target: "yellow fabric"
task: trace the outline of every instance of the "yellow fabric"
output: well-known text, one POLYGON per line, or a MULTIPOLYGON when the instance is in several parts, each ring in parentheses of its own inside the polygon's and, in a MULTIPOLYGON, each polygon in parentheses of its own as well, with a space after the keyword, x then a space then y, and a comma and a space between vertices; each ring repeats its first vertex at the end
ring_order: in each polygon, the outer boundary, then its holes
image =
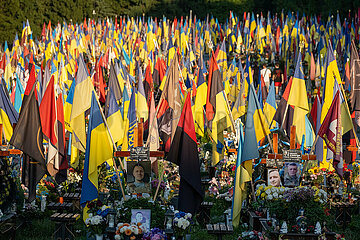
MULTIPOLYGON (((8 141, 10 141, 11 138, 13 133, 13 128, 9 119, 6 113, 3 109, 0 109, 0 124, 2 124, 3 128, 3 133, 5 134, 4 138, 8 141)), ((3 139, 0 139, 0 143, 2 140, 3 139)))
POLYGON ((203 107, 206 103, 207 89, 207 85, 205 81, 204 83, 199 86, 198 86, 195 99, 194 111, 194 115, 195 131, 197 133, 201 136, 205 135, 204 134, 204 109, 203 107))
MULTIPOLYGON (((233 192, 234 193, 234 197, 232 198, 234 199, 233 208, 232 222, 234 227, 238 227, 239 226, 240 218, 240 214, 243 200, 246 198, 246 190, 245 183, 251 181, 251 178, 248 172, 244 167, 240 165, 236 170, 236 180, 233 192)), ((250 162, 251 164, 251 161, 247 161, 245 162, 250 162)))
POLYGON ((254 121, 254 125, 257 142, 258 142, 266 136, 270 134, 269 126, 266 122, 265 117, 261 109, 256 109, 256 110, 253 116, 254 121))

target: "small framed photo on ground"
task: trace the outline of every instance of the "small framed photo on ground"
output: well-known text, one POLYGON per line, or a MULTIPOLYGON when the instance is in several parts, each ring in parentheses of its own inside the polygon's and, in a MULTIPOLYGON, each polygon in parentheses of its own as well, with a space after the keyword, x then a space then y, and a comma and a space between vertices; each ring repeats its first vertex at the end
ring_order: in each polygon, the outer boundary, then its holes
POLYGON ((135 194, 144 193, 150 193, 151 191, 150 177, 151 175, 151 162, 149 161, 127 161, 127 191, 130 193, 137 193, 135 194))
POLYGON ((143 224, 146 228, 146 232, 149 232, 150 230, 151 211, 150 209, 149 209, 132 209, 131 212, 132 213, 131 218, 131 223, 139 223, 143 224))
POLYGON ((267 181, 267 185, 269 186, 280 187, 282 185, 279 171, 277 170, 279 169, 275 169, 271 168, 273 169, 267 169, 267 177, 268 177, 267 181))
POLYGON ((284 169, 284 186, 294 187, 299 186, 302 164, 301 164, 297 162, 286 162, 283 169, 284 169))

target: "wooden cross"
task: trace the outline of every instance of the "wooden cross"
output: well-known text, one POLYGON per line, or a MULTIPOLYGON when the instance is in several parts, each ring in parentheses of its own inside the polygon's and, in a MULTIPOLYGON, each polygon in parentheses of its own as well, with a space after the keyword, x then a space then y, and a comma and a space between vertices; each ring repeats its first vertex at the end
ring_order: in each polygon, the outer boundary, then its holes
MULTIPOLYGON (((134 147, 142 147, 143 145, 143 117, 138 124, 138 125, 134 130, 134 147)), ((115 151, 114 154, 115 157, 129 157, 130 155, 130 151, 128 150, 126 151, 115 151)), ((150 151, 150 157, 164 157, 165 155, 163 151, 150 151)))
MULTIPOLYGON (((141 118, 139 123, 137 127, 135 127, 134 132, 134 147, 142 147, 143 145, 143 118, 141 118)), ((115 151, 114 154, 115 157, 129 157, 130 155, 130 151, 128 150, 126 151, 115 151)), ((163 151, 149 151, 150 158, 151 157, 162 157, 162 159, 165 155, 163 151)), ((160 177, 156 191, 156 192, 154 196, 154 202, 158 193, 161 182, 164 174, 161 174, 160 177)))
MULTIPOLYGON (((0 149, 0 157, 5 157, 11 155, 21 155, 22 153, 23 152, 17 149, 13 149, 3 150, 0 149)), ((0 124, 0 146, 5 146, 2 144, 3 134, 3 126, 4 125, 0 124)), ((15 123, 14 126, 13 128, 15 128, 15 123)))
MULTIPOLYGON (((273 136, 273 141, 274 153, 268 154, 268 159, 272 159, 279 160, 283 159, 283 154, 278 154, 278 134, 274 133, 273 136)), ((296 126, 291 126, 290 135, 290 149, 296 149, 296 144, 295 140, 296 136, 296 126)), ((302 160, 316 160, 316 155, 309 154, 305 154, 301 156, 302 160)))

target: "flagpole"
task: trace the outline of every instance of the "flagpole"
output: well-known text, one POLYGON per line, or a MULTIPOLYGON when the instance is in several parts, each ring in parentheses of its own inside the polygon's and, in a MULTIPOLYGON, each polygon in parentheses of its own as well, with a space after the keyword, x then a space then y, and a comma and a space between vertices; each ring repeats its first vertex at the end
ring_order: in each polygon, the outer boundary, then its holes
MULTIPOLYGON (((113 145, 113 148, 117 149, 114 141, 110 131, 106 120, 101 106, 95 92, 95 98, 100 109, 100 110, 104 123, 109 134, 113 145)), ((116 171, 116 175, 117 175, 120 186, 124 199, 124 201, 126 201, 125 194, 121 181, 118 168, 114 159, 114 157, 112 157, 114 167, 116 171)), ((122 169, 124 170, 125 169, 122 163, 121 159, 119 159, 120 164, 122 169)))
POLYGON ((158 194, 161 183, 163 179, 163 177, 165 173, 164 174, 164 169, 162 169, 163 174, 160 175, 160 177, 157 187, 156 191, 153 198, 153 201, 155 201, 158 194))

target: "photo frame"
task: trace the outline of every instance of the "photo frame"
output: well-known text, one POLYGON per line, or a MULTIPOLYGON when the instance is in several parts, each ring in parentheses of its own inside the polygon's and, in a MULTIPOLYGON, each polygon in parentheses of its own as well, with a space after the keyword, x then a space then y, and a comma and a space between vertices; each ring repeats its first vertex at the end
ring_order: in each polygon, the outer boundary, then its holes
POLYGON ((282 186, 282 184, 280 174, 278 169, 273 168, 269 168, 268 170, 267 168, 267 185, 270 186, 278 187, 282 186))
POLYGON ((300 182, 300 178, 302 169, 302 164, 301 164, 297 162, 287 162, 284 164, 283 171, 284 181, 283 179, 284 186, 293 187, 299 186, 300 182))
POLYGON ((151 179, 150 180, 151 172, 151 162, 149 161, 128 161, 126 162, 127 174, 127 190, 128 192, 133 194, 134 193, 138 194, 141 193, 150 193, 151 191, 151 183, 150 185, 151 179))
POLYGON ((149 209, 131 209, 131 223, 135 223, 136 224, 140 222, 141 223, 146 227, 146 232, 150 231, 151 212, 151 210, 149 209))

